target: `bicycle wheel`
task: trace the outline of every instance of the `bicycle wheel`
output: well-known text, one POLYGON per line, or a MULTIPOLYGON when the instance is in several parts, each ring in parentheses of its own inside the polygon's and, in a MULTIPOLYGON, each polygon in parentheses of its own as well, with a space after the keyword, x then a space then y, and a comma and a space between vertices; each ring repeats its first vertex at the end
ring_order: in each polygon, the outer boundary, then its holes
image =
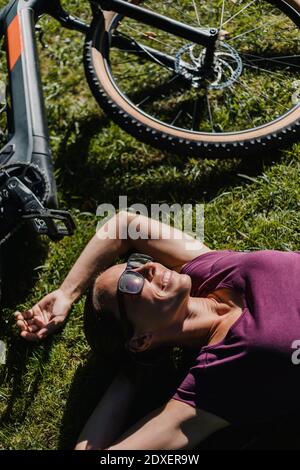
POLYGON ((105 12, 93 21, 85 45, 85 68, 88 82, 96 99, 104 109, 121 127, 141 140, 163 149, 167 149, 177 153, 219 157, 230 154, 242 156, 275 144, 289 142, 296 137, 300 124, 300 59, 299 50, 300 0, 247 0, 203 0, 166 0, 161 2, 143 1, 143 7, 192 25, 208 28, 218 28, 220 32, 214 59, 213 73, 207 78, 200 72, 205 52, 205 48, 113 12, 105 12), (159 57, 167 57, 163 63, 159 57))

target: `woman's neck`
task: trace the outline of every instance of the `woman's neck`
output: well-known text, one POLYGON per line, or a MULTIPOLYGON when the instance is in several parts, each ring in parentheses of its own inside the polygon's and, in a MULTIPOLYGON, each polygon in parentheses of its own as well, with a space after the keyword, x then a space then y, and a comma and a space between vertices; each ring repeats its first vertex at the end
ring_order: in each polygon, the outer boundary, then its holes
POLYGON ((185 313, 183 316, 183 320, 175 325, 171 334, 174 344, 193 348, 209 344, 219 328, 221 324, 228 316, 232 309, 228 304, 221 303, 210 297, 204 298, 190 297, 186 307, 185 313))

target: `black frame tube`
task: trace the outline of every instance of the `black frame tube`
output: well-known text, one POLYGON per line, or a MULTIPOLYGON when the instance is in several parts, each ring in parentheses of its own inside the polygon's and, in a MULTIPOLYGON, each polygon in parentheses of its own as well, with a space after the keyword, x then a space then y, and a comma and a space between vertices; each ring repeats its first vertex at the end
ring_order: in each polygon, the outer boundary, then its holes
POLYGON ((134 54, 138 54, 139 56, 147 59, 156 63, 159 62, 165 66, 175 71, 175 58, 157 50, 145 45, 141 45, 133 40, 117 34, 112 34, 112 46, 117 48, 121 50, 125 50, 130 52, 134 54))
POLYGON ((206 47, 213 47, 218 37, 218 30, 213 28, 208 30, 206 29, 196 28, 156 13, 134 4, 129 3, 123 0, 94 0, 100 5, 103 10, 111 10, 134 19, 143 23, 157 28, 190 41, 194 43, 202 45, 206 47))

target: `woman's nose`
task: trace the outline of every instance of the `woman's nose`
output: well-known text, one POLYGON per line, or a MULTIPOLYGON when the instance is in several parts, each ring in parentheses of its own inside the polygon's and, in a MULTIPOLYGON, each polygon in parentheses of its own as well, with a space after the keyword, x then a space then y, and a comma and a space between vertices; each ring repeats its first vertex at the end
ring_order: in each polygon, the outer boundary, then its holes
POLYGON ((151 262, 149 262, 144 265, 136 269, 139 273, 143 275, 146 279, 150 281, 154 278, 156 267, 155 268, 155 263, 151 262))

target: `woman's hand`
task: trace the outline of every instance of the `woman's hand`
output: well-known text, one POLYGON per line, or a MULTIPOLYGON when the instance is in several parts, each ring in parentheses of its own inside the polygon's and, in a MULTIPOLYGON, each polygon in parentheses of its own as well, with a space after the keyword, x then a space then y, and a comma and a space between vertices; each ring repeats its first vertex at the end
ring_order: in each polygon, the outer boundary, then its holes
POLYGON ((60 328, 64 323, 72 306, 72 301, 61 289, 57 289, 44 297, 29 310, 22 312, 15 312, 16 323, 21 332, 20 335, 25 339, 29 341, 40 341, 60 328))

